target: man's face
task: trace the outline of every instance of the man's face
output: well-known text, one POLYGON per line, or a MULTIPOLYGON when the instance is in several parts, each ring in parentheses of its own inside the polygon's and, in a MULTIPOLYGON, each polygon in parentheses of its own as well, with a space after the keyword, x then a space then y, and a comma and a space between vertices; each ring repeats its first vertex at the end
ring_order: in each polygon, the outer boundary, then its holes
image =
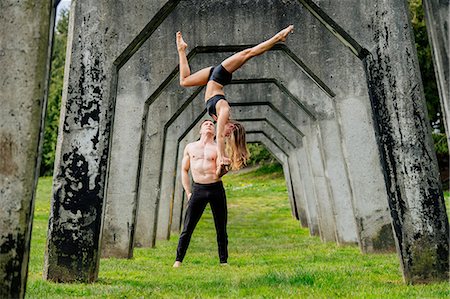
POLYGON ((200 134, 207 133, 215 135, 215 127, 212 121, 206 121, 202 123, 201 127, 200 134))

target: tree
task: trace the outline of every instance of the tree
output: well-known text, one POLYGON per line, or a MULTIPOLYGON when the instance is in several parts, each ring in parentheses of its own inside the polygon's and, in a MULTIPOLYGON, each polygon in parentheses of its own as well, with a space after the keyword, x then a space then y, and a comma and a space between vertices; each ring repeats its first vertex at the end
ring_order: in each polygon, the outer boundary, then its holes
POLYGON ((438 129, 442 132, 444 132, 443 123, 441 117, 442 114, 440 104, 438 89, 433 65, 431 48, 429 43, 425 20, 424 16, 424 12, 422 4, 422 0, 409 0, 411 19, 414 32, 416 46, 424 89, 428 112, 432 127, 438 129))
POLYGON ((41 175, 51 175, 53 171, 53 167, 55 156, 55 151, 57 140, 59 122, 61 99, 62 95, 64 72, 66 47, 67 41, 69 14, 69 10, 62 10, 60 13, 60 18, 55 29, 51 65, 51 71, 48 98, 47 111, 45 122, 44 138, 41 167, 40 170, 41 175))

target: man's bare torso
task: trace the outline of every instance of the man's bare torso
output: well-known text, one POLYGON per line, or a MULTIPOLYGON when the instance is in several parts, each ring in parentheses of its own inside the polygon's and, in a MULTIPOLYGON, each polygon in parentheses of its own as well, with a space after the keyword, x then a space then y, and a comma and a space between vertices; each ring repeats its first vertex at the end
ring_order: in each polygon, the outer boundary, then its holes
POLYGON ((190 168, 194 183, 207 184, 216 182, 221 180, 216 174, 216 169, 217 147, 216 143, 208 143, 204 144, 200 141, 199 141, 188 144, 188 151, 190 162, 190 168))

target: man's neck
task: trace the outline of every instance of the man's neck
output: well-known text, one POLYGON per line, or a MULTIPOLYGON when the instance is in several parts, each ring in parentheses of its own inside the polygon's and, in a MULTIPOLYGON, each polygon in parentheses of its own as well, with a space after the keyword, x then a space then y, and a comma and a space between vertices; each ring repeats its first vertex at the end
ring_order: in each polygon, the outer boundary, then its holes
POLYGON ((214 135, 209 133, 204 133, 206 134, 202 134, 199 141, 203 144, 212 143, 214 142, 214 135))

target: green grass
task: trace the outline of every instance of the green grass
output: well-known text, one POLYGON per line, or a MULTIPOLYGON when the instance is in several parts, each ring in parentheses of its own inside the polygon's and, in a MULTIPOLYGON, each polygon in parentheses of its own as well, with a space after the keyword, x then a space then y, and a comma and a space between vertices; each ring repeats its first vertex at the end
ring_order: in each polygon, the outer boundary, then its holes
MULTIPOLYGON (((332 298, 336 297, 367 298, 429 298, 448 297, 450 293, 448 283, 438 283, 427 285, 407 285, 403 283, 396 254, 362 255, 357 246, 339 247, 332 243, 322 243, 318 237, 310 237, 307 229, 301 228, 291 215, 284 180, 281 174, 266 168, 243 174, 229 175, 224 178, 228 199, 229 267, 219 267, 214 227, 210 209, 206 210, 194 234, 182 268, 172 269, 178 238, 177 234, 168 241, 159 241, 154 249, 135 249, 133 260, 101 259, 99 281, 93 284, 57 284, 42 280, 43 258, 51 188, 51 178, 42 178, 39 183, 35 212, 27 291, 27 298, 69 298, 73 297, 114 298, 208 298, 212 297, 231 298, 281 298, 332 298)), ((446 201, 448 206, 450 195, 446 192, 446 201)))

